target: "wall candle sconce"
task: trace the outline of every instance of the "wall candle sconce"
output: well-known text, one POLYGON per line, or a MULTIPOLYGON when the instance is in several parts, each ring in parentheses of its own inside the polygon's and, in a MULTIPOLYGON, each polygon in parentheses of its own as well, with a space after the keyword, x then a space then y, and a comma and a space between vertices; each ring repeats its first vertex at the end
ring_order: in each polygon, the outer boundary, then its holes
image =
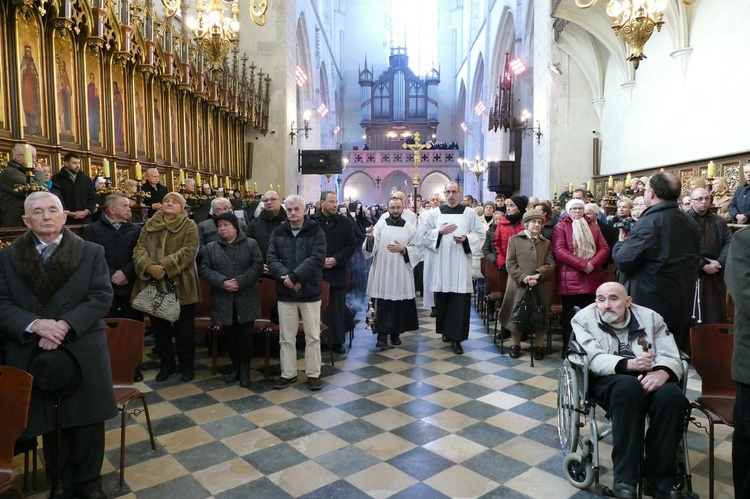
POLYGON ((293 144, 296 136, 301 132, 304 132, 304 136, 306 139, 309 138, 309 131, 313 129, 309 127, 311 114, 310 111, 306 111, 303 116, 303 127, 296 127, 293 120, 291 124, 290 137, 290 143, 293 144))
POLYGON ((536 125, 533 127, 528 127, 528 124, 531 118, 531 114, 527 110, 523 110, 520 119, 521 127, 519 127, 522 133, 522 137, 526 137, 528 134, 533 133, 537 140, 537 143, 540 144, 542 135, 540 121, 536 120, 536 125))

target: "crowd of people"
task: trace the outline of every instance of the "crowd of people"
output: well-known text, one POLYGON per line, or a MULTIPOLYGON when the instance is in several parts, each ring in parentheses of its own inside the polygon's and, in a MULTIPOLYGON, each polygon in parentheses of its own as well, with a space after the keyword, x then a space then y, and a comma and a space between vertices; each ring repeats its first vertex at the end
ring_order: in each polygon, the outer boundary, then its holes
MULTIPOLYGON (((508 277, 498 314, 501 335, 511 336, 510 358, 521 357, 523 334, 534 337, 530 354, 539 361, 545 358, 542 339, 550 327, 550 307, 557 296, 562 304, 563 357, 572 333, 597 362, 593 364, 602 380, 593 385, 603 399, 612 400, 614 418, 621 419, 634 407, 669 406, 661 415, 650 412, 653 427, 667 435, 647 461, 671 455, 683 397, 672 388, 680 373, 678 349, 689 353, 689 327, 699 323, 726 322, 724 271, 732 238, 726 222, 747 223, 750 216, 750 165, 743 169, 747 182, 729 198, 726 182, 718 178, 711 193, 697 180, 686 199, 679 201, 682 186, 676 175, 660 172, 620 188, 615 212, 607 216, 585 188, 569 191, 562 201, 515 195, 479 205, 453 181, 424 201, 395 191, 384 209, 355 202, 341 205, 335 192, 324 191, 315 203, 269 189, 254 204, 206 191, 207 200, 191 206, 196 183, 188 181, 184 192, 168 192, 155 168, 147 170, 142 188, 149 215, 142 227, 131 222, 132 199, 125 193, 109 194, 97 208, 94 189, 74 152, 65 156, 63 169, 49 179, 49 191, 19 194, 8 183, 25 181, 23 149, 16 148, 10 164, 0 173, 0 207, 3 224, 22 223, 30 230, 0 254, 0 322, 3 362, 26 369, 49 353, 64 350, 67 356, 47 362, 79 364, 86 380, 71 388, 69 396, 83 401, 62 407, 69 449, 103 448, 103 422, 115 413, 102 319, 107 317, 144 318, 132 303, 149 285, 180 298, 177 320, 149 317, 160 367, 155 379, 160 383, 179 372, 186 383, 195 379, 195 311, 197 303, 210 299, 212 323, 225 330, 232 368, 223 380, 248 388, 253 347, 251 330, 261 313, 259 280, 263 275, 275 280, 281 369, 273 388, 285 389, 298 381, 296 340, 301 317, 305 338, 304 369, 309 390, 321 390, 321 322, 327 326, 334 352, 344 354, 344 335, 354 327, 354 312, 370 299, 371 324, 377 350, 402 345, 401 334, 419 329, 416 296, 421 293, 441 338, 459 356, 468 337, 472 294, 478 289, 489 290, 481 272, 481 259, 508 277), (544 322, 532 328, 513 320, 514 309, 530 289, 545 312, 544 322), (201 295, 200 277, 210 285, 211 297, 201 295), (85 224, 79 238, 64 225, 85 224), (654 351, 635 340, 643 335, 653 341, 654 351), (329 304, 321 316, 321 299, 325 288, 329 304), (89 417, 78 412, 86 405, 89 417)), ((101 497, 101 454, 81 464, 72 450, 61 464, 50 454, 49 479, 60 497, 101 497)), ((630 449, 615 456, 615 496, 635 497, 632 442, 642 425, 616 424, 615 447, 630 449)), ((42 390, 35 391, 27 436, 44 435, 45 453, 55 451, 49 414, 54 405, 42 390)), ((661 465, 648 477, 657 497, 675 497, 670 488, 674 466, 661 465)), ((747 361, 736 353, 750 349, 743 337, 734 353, 738 385, 747 382, 747 361)), ((44 183, 44 169, 34 169, 32 182, 44 183)), ((739 425, 737 439, 748 438, 748 426, 739 425)), ((736 260, 748 257, 738 245, 736 260)), ((747 398, 737 404, 747 414, 747 398)))

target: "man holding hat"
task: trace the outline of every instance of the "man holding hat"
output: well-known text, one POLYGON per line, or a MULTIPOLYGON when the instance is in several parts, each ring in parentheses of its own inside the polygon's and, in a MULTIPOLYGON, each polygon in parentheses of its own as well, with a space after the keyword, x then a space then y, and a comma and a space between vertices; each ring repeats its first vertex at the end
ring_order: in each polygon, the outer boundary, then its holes
POLYGON ((113 293, 103 247, 85 241, 63 227, 67 216, 58 197, 48 192, 34 192, 25 200, 23 221, 30 230, 0 252, 0 332, 5 340, 8 365, 29 371, 35 377, 27 425, 22 440, 42 435, 48 481, 53 489, 51 498, 107 498, 102 490, 101 471, 104 454, 104 421, 117 415, 103 318, 111 306, 113 293), (61 412, 61 428, 56 428, 56 402, 61 412))

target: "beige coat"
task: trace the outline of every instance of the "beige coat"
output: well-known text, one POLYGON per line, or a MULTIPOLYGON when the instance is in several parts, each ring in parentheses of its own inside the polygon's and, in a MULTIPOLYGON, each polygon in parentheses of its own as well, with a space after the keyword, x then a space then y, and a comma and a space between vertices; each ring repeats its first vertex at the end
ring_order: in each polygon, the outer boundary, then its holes
POLYGON ((728 212, 728 206, 733 196, 728 192, 721 194, 716 194, 713 200, 713 205, 719 208, 717 214, 723 218, 726 222, 731 222, 731 218, 728 212))
POLYGON ((201 302, 200 284, 195 261, 199 245, 199 239, 197 225, 188 218, 184 210, 169 222, 164 221, 162 211, 157 211, 144 226, 133 253, 133 260, 137 277, 131 297, 135 298, 139 292, 149 284, 151 277, 146 270, 150 264, 157 264, 164 267, 168 278, 176 282, 176 290, 181 306, 201 302))
POLYGON ((499 316, 502 326, 514 333, 522 333, 523 331, 519 325, 510 322, 512 311, 516 304, 522 297, 526 288, 523 280, 527 275, 541 274, 541 278, 536 287, 539 298, 546 311, 544 333, 550 328, 550 309, 555 290, 555 261, 551 243, 541 235, 534 244, 524 231, 509 239, 506 266, 509 276, 499 316))

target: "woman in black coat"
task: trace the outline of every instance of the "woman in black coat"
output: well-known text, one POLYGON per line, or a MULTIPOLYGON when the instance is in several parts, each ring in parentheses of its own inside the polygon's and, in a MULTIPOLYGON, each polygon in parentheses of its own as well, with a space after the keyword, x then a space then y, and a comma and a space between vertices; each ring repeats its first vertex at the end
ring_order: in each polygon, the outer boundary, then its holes
POLYGON ((242 387, 250 386, 249 367, 252 351, 252 329, 254 322, 261 314, 259 287, 258 281, 263 271, 263 259, 256 241, 246 236, 239 228, 238 218, 232 213, 224 213, 215 218, 220 239, 211 242, 205 247, 201 267, 201 274, 211 287, 211 320, 213 325, 221 325, 227 335, 233 368, 232 372, 225 377, 225 382, 233 383, 239 380, 242 387))

